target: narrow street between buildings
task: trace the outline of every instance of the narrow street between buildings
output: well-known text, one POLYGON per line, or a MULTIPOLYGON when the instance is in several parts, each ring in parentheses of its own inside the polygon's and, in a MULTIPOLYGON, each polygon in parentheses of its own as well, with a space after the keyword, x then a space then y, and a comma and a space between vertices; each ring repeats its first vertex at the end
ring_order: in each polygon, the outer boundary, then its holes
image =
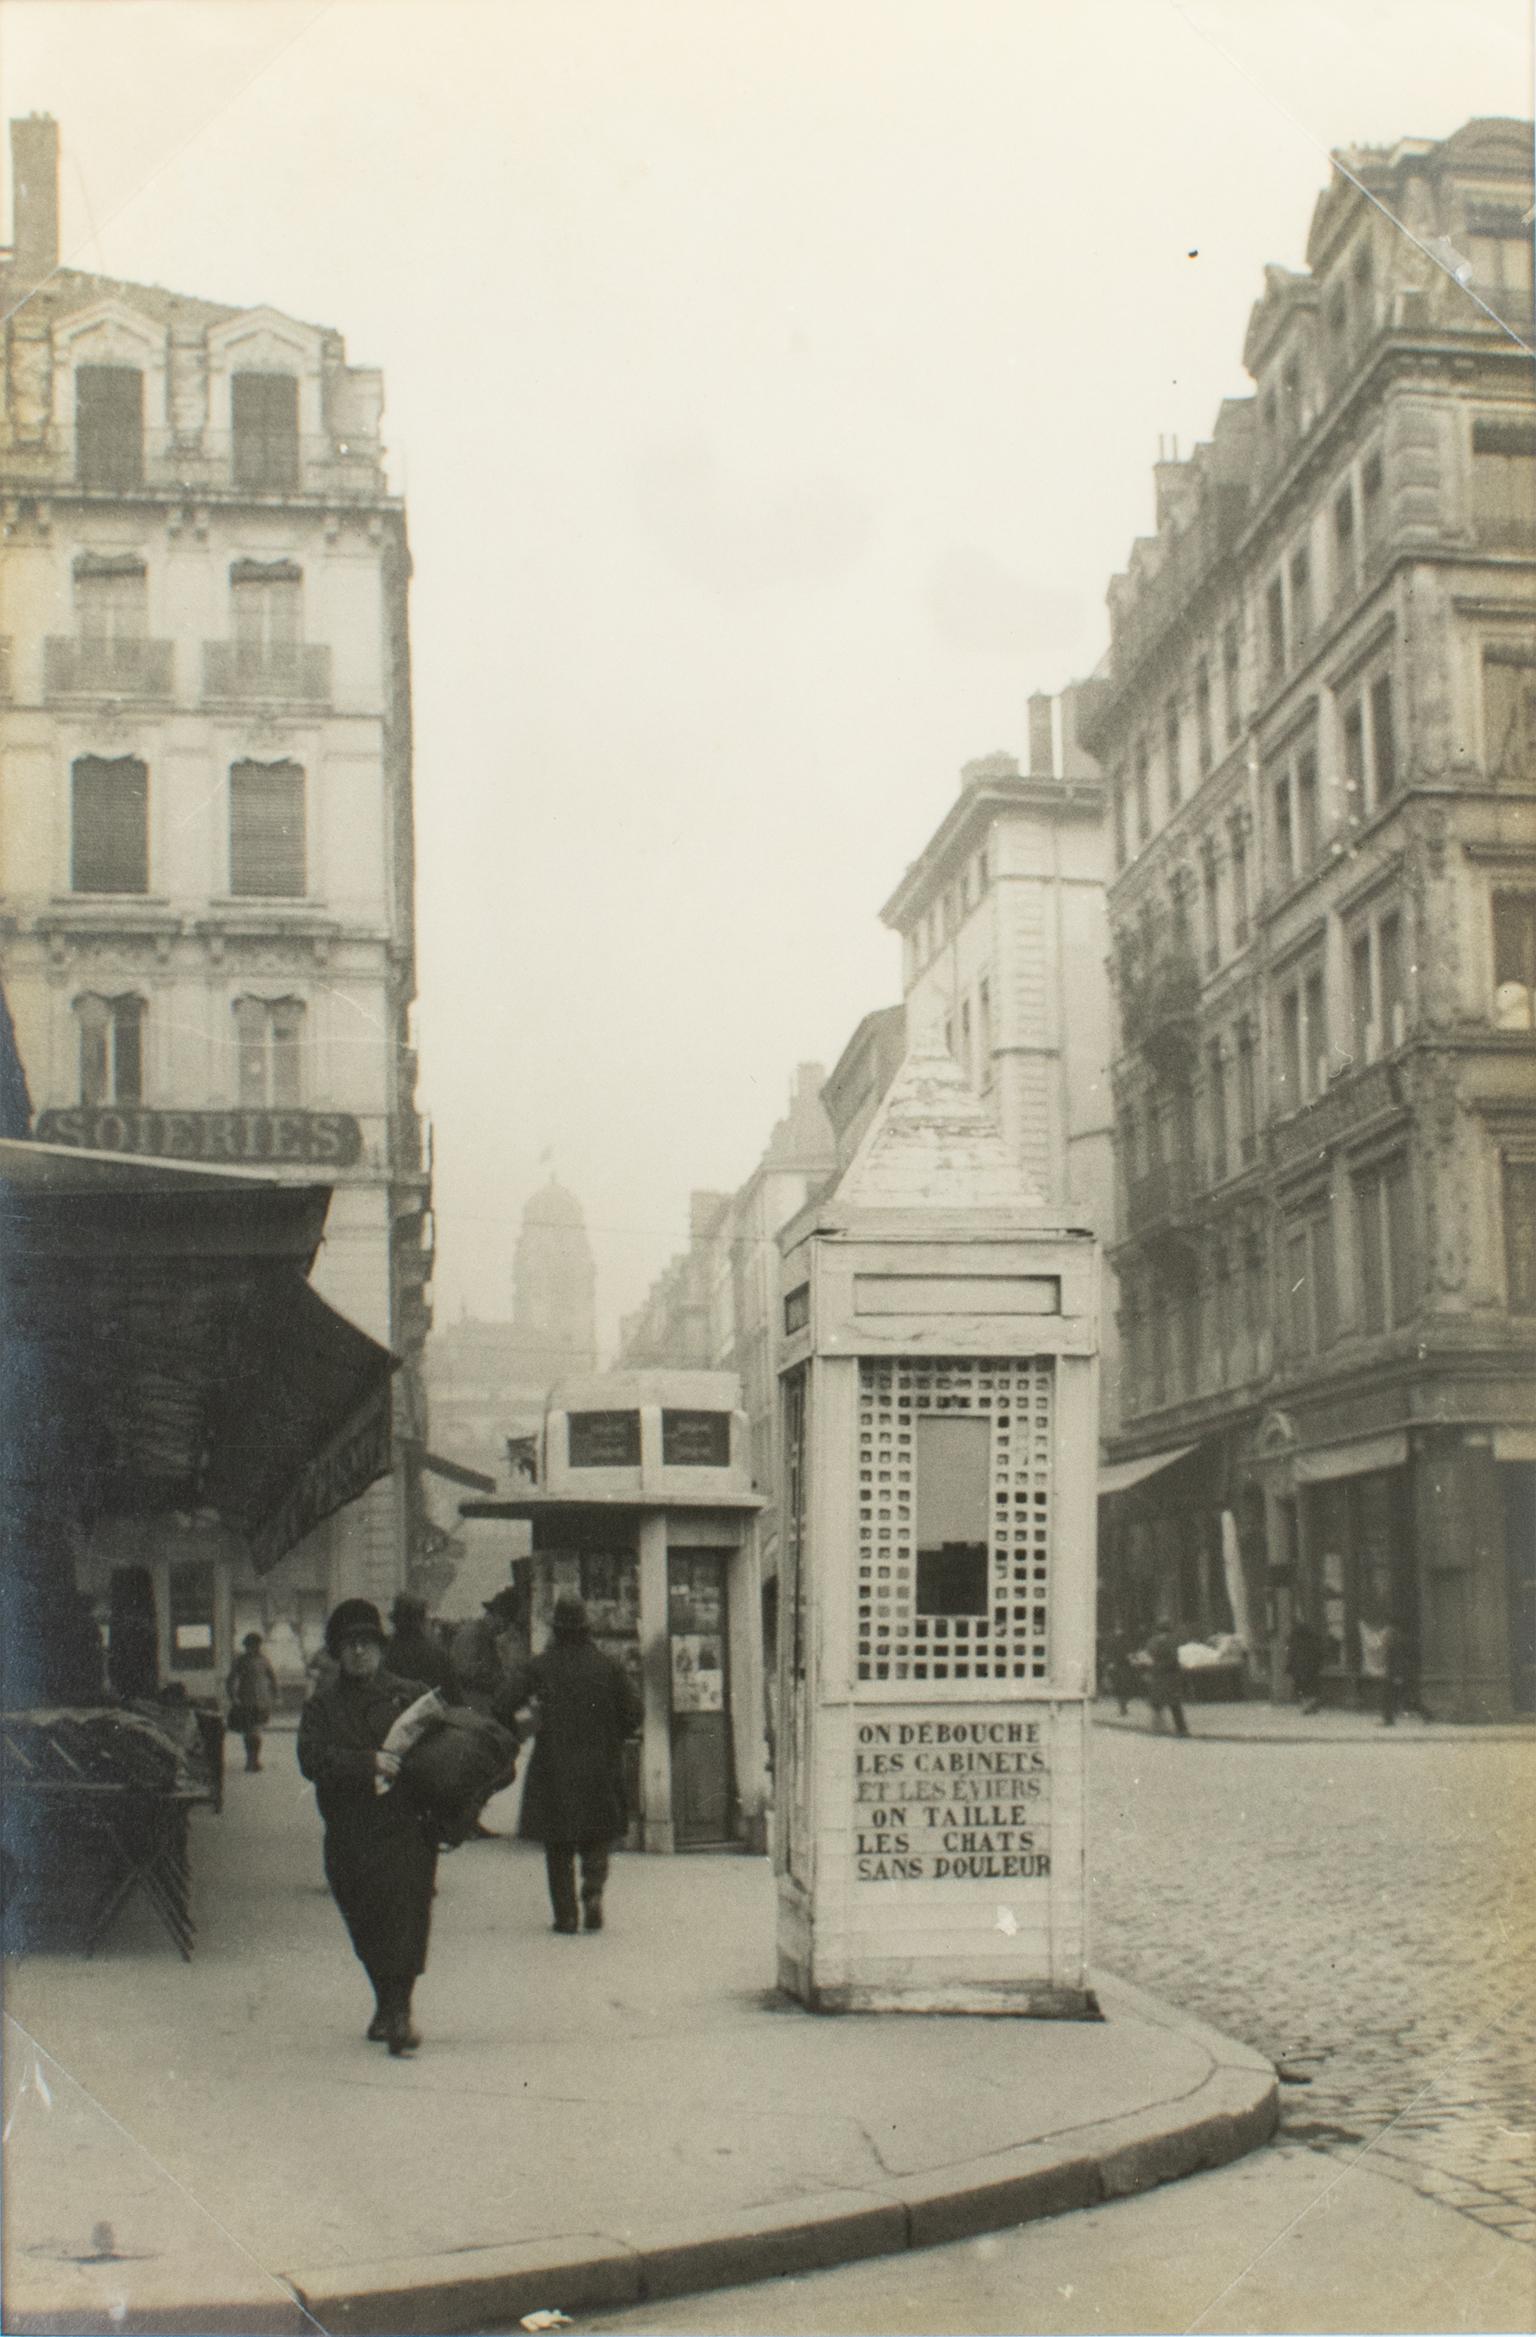
POLYGON ((837 2337, 840 2332, 1056 2332, 1185 2329, 1501 2330, 1530 2328, 1536 2312, 1536 2019, 1532 1989, 1536 1918, 1529 1882, 1536 1842, 1536 1737, 1404 1727, 1391 1735, 1323 1718, 1324 1736, 1284 1738, 1287 1715, 1195 1710, 1189 1740, 1158 1736, 1139 1723, 1095 1731, 1091 1851, 1096 1961, 1259 2049, 1282 2069, 1282 2129, 1273 2146, 1237 2164, 1123 2203, 880 2262, 589 2320, 582 2327, 726 2337, 837 2337), (1282 1740, 1234 1742, 1226 1732, 1266 1725, 1282 1740))

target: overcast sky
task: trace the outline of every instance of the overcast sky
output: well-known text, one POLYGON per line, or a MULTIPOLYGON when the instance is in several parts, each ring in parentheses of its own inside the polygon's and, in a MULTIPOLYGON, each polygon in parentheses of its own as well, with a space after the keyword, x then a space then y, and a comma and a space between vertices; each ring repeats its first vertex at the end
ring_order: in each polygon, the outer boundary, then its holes
POLYGON ((1026 696, 1092 670, 1105 649, 1104 585, 1150 522, 1150 468, 1161 435, 1190 448, 1224 396, 1245 393, 1241 340, 1266 260, 1297 266, 1333 145, 1448 133, 1469 116, 1530 110, 1526 0, 161 0, 2 0, 0 62, 5 111, 59 117, 66 260, 236 304, 263 302, 343 331, 352 361, 385 369, 387 438, 412 529, 422 1100, 437 1125, 438 1315, 507 1313, 516 1222, 547 1152, 587 1209, 607 1335, 683 1239, 690 1188, 736 1186, 753 1167, 801 1059, 833 1063, 862 1013, 899 997, 898 951, 877 910, 951 803, 963 761, 996 748, 1022 753, 1026 696))

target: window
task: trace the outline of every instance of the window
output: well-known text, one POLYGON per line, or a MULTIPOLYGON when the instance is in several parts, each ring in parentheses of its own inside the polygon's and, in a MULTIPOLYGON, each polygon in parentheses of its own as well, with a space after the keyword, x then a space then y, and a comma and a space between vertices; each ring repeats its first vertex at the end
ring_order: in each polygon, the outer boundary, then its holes
POLYGON ((1357 1245, 1360 1279, 1360 1316, 1363 1329, 1376 1333, 1409 1320, 1415 1304, 1415 1248, 1409 1166, 1405 1155, 1400 1156, 1355 1178, 1357 1245))
POLYGON ((1249 910, 1247 840, 1245 828, 1240 821, 1233 823, 1230 832, 1231 881, 1234 947, 1241 948, 1246 945, 1249 935, 1249 910))
POLYGON ((75 560, 74 589, 77 622, 82 639, 98 644, 137 643, 145 636, 147 612, 147 581, 144 563, 137 556, 105 557, 86 554, 75 560))
POLYGON ((1370 242, 1364 239, 1356 249, 1353 264, 1353 304, 1356 347, 1362 347, 1369 341, 1375 326, 1375 299, 1374 258, 1370 242))
POLYGON ((1302 1071, 1303 1046, 1301 992, 1294 987, 1282 994, 1280 1001, 1280 1073, 1282 1086, 1281 1109, 1287 1111, 1297 1109, 1303 1097, 1302 1071))
POLYGON ((1315 750, 1309 748, 1302 751, 1296 763, 1296 830, 1298 858, 1302 869, 1315 865, 1320 847, 1318 764, 1315 750))
POLYGON ((1245 1164, 1253 1160, 1256 1148, 1258 1109, 1256 1032, 1250 1019, 1244 1017, 1237 1026, 1237 1109, 1240 1157, 1245 1164))
POLYGON ((1214 850, 1208 846, 1202 857, 1202 891, 1205 940, 1205 961, 1207 970, 1214 971, 1220 963, 1221 951, 1218 866, 1214 850))
POLYGON ((247 1108, 294 1108, 301 1102, 303 1085, 301 1071, 304 1003, 292 998, 272 1000, 245 996, 234 1001, 238 1101, 247 1108))
POLYGON ((1164 730, 1167 771, 1168 803, 1170 811, 1180 803, 1182 792, 1181 748, 1181 724, 1177 701, 1169 699, 1164 709, 1164 730))
POLYGON ((1365 762, 1363 705, 1357 698, 1342 713, 1341 732, 1346 799, 1349 819, 1356 824, 1365 816, 1365 762))
POLYGON ((136 368, 114 365, 80 365, 75 372, 75 412, 77 475, 82 486, 109 489, 130 489, 143 481, 143 374, 136 368))
POLYGON ((1403 964, 1401 916, 1395 911, 1382 919, 1377 929, 1377 970, 1381 1025, 1384 1047, 1395 1048, 1402 1044, 1406 1034, 1407 1006, 1403 964))
POLYGON ((1488 779, 1495 783, 1530 780, 1536 776, 1536 664, 1485 651, 1482 665, 1485 767, 1488 779))
POLYGON ((290 560, 266 563, 245 560, 233 564, 230 571, 232 627, 237 674, 247 678, 264 677, 294 666, 302 636, 302 571, 290 560))
POLYGON ((301 897, 306 890, 305 785, 303 769, 285 761, 270 765, 244 761, 233 766, 230 775, 230 889, 233 896, 301 897))
POLYGON ((1309 549, 1303 545, 1293 556, 1290 567, 1291 631, 1294 650, 1298 655, 1310 637, 1313 627, 1312 584, 1309 549))
POLYGON ((1194 687, 1198 771, 1203 775, 1212 768, 1214 757, 1210 672, 1208 662, 1203 658, 1197 662, 1194 687))
POLYGON ((1286 773, 1272 782, 1272 811, 1277 875, 1282 883, 1289 883, 1297 875, 1297 857, 1293 822, 1290 773, 1286 773))
POLYGON ((284 492, 298 485, 298 382, 293 376, 279 373, 243 372, 233 375, 231 408, 235 483, 255 492, 284 492))
POLYGON ((1210 1143, 1210 1168, 1213 1179, 1220 1180, 1226 1176, 1228 1167, 1228 1144, 1226 1066, 1220 1039, 1212 1039, 1207 1046, 1207 1088, 1210 1143))
POLYGON ((1355 499, 1352 485, 1347 484, 1335 499, 1333 506, 1334 592, 1336 601, 1352 593, 1358 580, 1355 527, 1355 499))
POLYGON ((1234 621, 1224 628, 1222 646, 1226 728, 1226 734, 1229 744, 1239 736, 1242 726, 1242 713, 1240 679, 1240 642, 1238 626, 1234 621))
POLYGON ((1230 1252, 1225 1242, 1218 1242, 1214 1247, 1212 1262, 1213 1334, 1218 1384, 1224 1386, 1232 1375, 1232 1359, 1235 1345, 1234 1304, 1230 1252))
POLYGON ((640 1416, 637 1410, 576 1411, 567 1415, 569 1464, 573 1467, 637 1466, 640 1462, 640 1416))
POLYGON ((914 1610, 923 1617, 985 1616, 988 1612, 988 1550, 992 1428, 990 1418, 919 1413, 914 1426, 916 1580, 914 1610))
POLYGON ((71 887, 79 893, 145 894, 148 889, 148 819, 147 766, 133 757, 106 759, 87 755, 72 765, 72 826, 71 887))
POLYGON ((972 1012, 970 1000, 966 999, 961 1002, 960 1013, 960 1061, 969 1080, 975 1081, 975 1067, 972 1048, 972 1012))
POLYGON ((1285 1316, 1289 1346, 1293 1355, 1315 1354, 1330 1345, 1337 1334, 1338 1318, 1331 1194, 1287 1219, 1285 1238, 1286 1296, 1285 1316))
POLYGON ((662 1460, 668 1466, 704 1466, 724 1468, 729 1466, 731 1418, 728 1412, 664 1409, 662 1413, 662 1460))
POLYGON ((979 1065, 979 1084, 983 1092, 987 1091, 993 1084, 992 1010, 989 978, 984 976, 979 981, 977 995, 977 1018, 979 1065))
POLYGON ((1271 582, 1266 592, 1265 603, 1266 646, 1268 679, 1273 683, 1283 674, 1286 662, 1286 639, 1283 588, 1281 580, 1277 575, 1271 582))
POLYGON ((1138 839, 1142 845, 1149 841, 1152 831, 1149 761, 1148 750, 1144 739, 1138 741, 1134 753, 1134 778, 1138 839))
POLYGON ((1244 1238, 1242 1264, 1242 1326, 1255 1353, 1268 1321, 1269 1311, 1266 1302, 1267 1260, 1263 1233, 1251 1232, 1244 1238))
POLYGON ((1379 808, 1397 789, 1397 764, 1391 675, 1383 674, 1372 683, 1369 695, 1371 720, 1374 803, 1379 808))
POLYGON ((1126 866, 1129 855, 1128 847, 1126 791, 1125 777, 1123 773, 1116 776, 1112 791, 1115 860, 1117 868, 1122 869, 1126 866))
POLYGON ((1297 360, 1293 357, 1287 359, 1282 370, 1281 385, 1281 420, 1287 439, 1292 439, 1298 435, 1302 426, 1302 401, 1300 369, 1297 360))
POLYGON ((978 852, 976 859, 976 872, 977 896, 979 900, 986 890, 990 879, 989 853, 987 844, 983 843, 978 852))
POLYGON ((1360 500, 1361 534, 1365 554, 1368 558, 1379 548, 1383 538, 1384 518, 1383 467, 1381 455, 1375 452, 1363 462, 1360 477, 1360 500))
POLYGON ((1472 518, 1477 541, 1486 546, 1527 551, 1536 535, 1536 424, 1521 421, 1490 419, 1473 423, 1472 518))
POLYGON ((1356 1064, 1365 1064, 1373 1060, 1378 1048, 1378 1032, 1375 1020, 1375 994, 1372 937, 1368 929, 1356 937, 1351 946, 1351 1019, 1353 1054, 1356 1064))
POLYGON ((146 1007, 143 999, 132 995, 109 997, 87 994, 76 999, 74 1009, 79 1030, 80 1100, 84 1107, 136 1103, 143 1101, 143 1038, 146 1007))
POLYGON ((1536 892, 1495 891, 1492 901, 1494 1020, 1499 1029, 1529 1030, 1536 1019, 1536 892))
POLYGON ((1523 1313, 1536 1312, 1536 1161, 1504 1158, 1502 1162, 1502 1194, 1508 1302, 1511 1310, 1523 1313))
POLYGON ((1322 1092, 1327 1085, 1329 1044, 1326 989, 1322 967, 1316 967, 1305 976, 1302 989, 1302 1006, 1306 1052, 1304 1063, 1304 1087, 1309 1100, 1322 1092))

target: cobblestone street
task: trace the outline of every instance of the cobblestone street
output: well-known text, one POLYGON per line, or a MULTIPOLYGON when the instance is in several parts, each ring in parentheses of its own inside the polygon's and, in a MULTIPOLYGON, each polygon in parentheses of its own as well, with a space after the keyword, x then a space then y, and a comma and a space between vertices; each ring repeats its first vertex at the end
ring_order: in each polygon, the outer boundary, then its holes
POLYGON ((1514 2238, 1536 2243, 1536 1897, 1530 1886, 1536 1840, 1536 1742, 1437 1737, 1414 1727, 1380 1743, 1212 1744, 1104 1729, 1096 1732, 1093 1854, 1096 1960, 1255 2046, 1281 2067, 1284 2149, 1370 2156, 1372 2166, 1514 2238))

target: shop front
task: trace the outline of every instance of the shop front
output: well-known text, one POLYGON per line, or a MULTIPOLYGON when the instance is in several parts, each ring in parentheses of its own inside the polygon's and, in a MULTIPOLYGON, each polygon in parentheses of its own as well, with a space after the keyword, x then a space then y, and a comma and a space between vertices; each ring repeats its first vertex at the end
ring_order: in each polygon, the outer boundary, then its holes
POLYGON ((510 1497, 462 1503, 465 1520, 518 1519, 531 1523, 532 1554, 513 1562, 513 1579, 525 1583, 529 1644, 543 1644, 559 1596, 582 1598, 597 1645, 631 1673, 645 1712, 642 1737, 632 1751, 632 1847, 661 1851, 764 1847, 767 1797, 755 1519, 764 1502, 750 1483, 746 1421, 733 1375, 645 1370, 567 1383, 552 1393, 533 1460, 537 1481, 510 1497))
POLYGON ((0 1687, 8 1761, 5 1843, 9 1912, 41 1918, 73 1898, 88 1912, 81 1943, 94 1945, 103 1916, 142 1890, 184 1953, 191 1951, 186 1814, 200 1800, 217 1801, 221 1695, 231 1637, 234 1567, 266 1572, 308 1532, 389 1469, 391 1355, 320 1300, 306 1279, 323 1234, 330 1189, 148 1160, 108 1159, 24 1139, 0 1139, 0 1295, 6 1452, 0 1687), (64 1886, 92 1861, 104 1868, 75 1892, 64 1886))

